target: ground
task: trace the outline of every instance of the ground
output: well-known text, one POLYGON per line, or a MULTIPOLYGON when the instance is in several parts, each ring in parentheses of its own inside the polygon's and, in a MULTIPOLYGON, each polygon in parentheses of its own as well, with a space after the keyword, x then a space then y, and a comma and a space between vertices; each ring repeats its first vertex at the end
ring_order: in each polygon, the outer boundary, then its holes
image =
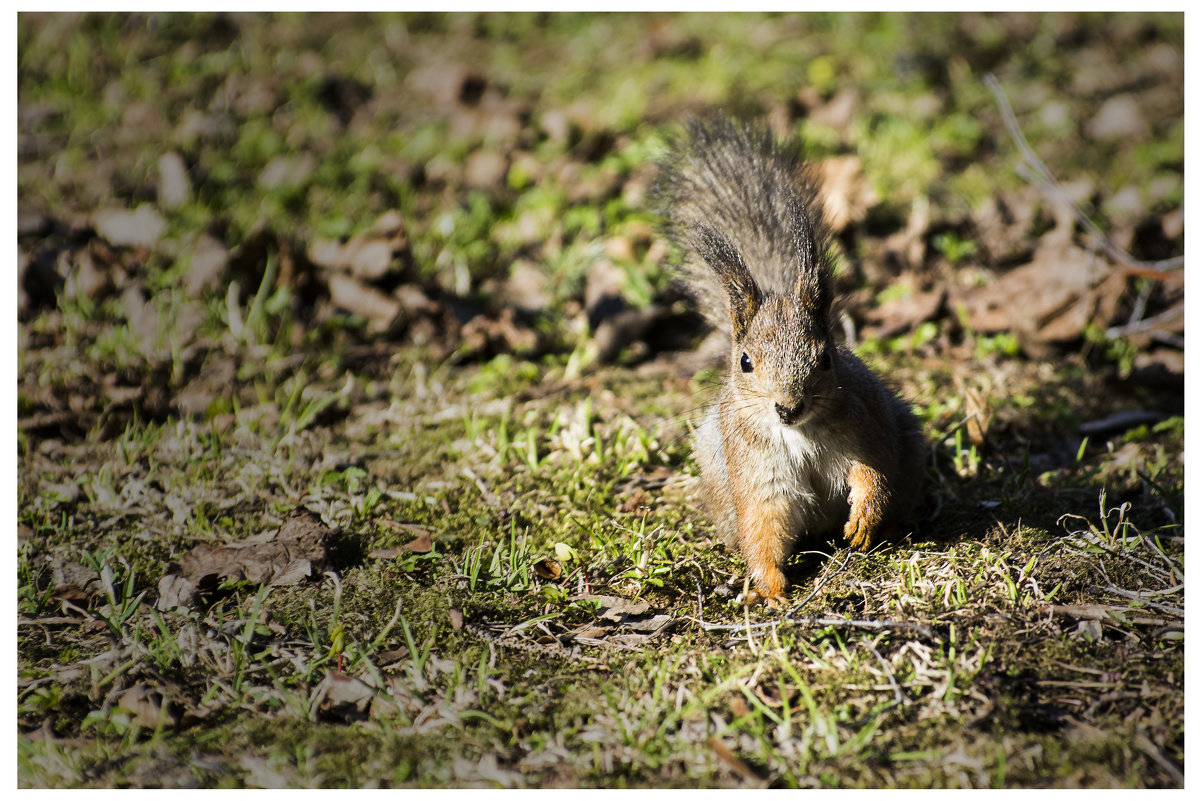
POLYGON ((17 697, 19 785, 63 787, 432 786, 1176 787, 1184 785, 1184 15, 18 15, 17 697), (790 561, 787 607, 744 606, 744 562, 717 542, 699 506, 689 427, 722 380, 712 336, 670 276, 674 258, 647 200, 657 161, 688 115, 718 111, 759 121, 813 162, 822 178, 847 341, 915 406, 930 450, 918 519, 906 538, 860 554, 841 541, 810 542, 790 561))

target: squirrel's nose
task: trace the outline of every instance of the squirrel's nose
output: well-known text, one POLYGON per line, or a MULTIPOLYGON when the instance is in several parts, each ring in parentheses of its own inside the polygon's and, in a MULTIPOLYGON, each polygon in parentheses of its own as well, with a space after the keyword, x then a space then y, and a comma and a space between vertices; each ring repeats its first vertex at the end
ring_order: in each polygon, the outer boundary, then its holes
POLYGON ((775 404, 775 408, 778 415, 784 425, 792 425, 801 417, 805 407, 804 401, 800 401, 792 406, 785 406, 779 403, 775 404))

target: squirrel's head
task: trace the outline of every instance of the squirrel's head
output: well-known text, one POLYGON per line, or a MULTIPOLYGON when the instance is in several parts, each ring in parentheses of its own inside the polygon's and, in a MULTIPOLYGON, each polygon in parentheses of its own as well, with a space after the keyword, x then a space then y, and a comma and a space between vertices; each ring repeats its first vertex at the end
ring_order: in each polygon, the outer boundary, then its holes
POLYGON ((748 411, 775 417, 784 425, 799 425, 814 413, 833 403, 838 384, 837 369, 838 352, 824 315, 816 317, 798 296, 768 295, 763 300, 741 338, 732 338, 730 379, 747 402, 748 411))
MULTIPOLYGON (((731 319, 731 381, 748 402, 747 413, 773 415, 784 425, 797 425, 830 402, 837 388, 837 355, 831 323, 831 282, 829 273, 820 261, 812 237, 798 235, 795 243, 799 260, 795 284, 789 294, 764 293, 756 283, 738 251, 725 237, 706 225, 697 227, 692 245, 714 271, 726 293, 731 319)), ((810 230, 807 224, 794 228, 803 233, 810 230)))

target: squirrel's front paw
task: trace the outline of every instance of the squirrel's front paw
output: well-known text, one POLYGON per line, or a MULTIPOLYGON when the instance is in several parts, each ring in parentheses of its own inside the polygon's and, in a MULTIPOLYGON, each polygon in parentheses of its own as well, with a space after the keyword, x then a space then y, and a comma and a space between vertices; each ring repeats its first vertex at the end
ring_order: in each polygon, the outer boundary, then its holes
POLYGON ((844 526, 844 537, 852 547, 867 552, 871 547, 873 540, 873 531, 867 521, 853 513, 852 516, 844 526))
POLYGON ((844 535, 852 547, 867 552, 875 542, 896 540, 900 531, 895 523, 871 526, 862 518, 853 515, 844 528, 844 535))
POLYGON ((852 547, 865 551, 869 550, 877 536, 882 523, 887 502, 887 494, 885 480, 881 473, 862 463, 856 461, 848 472, 850 515, 844 529, 844 535, 852 547))

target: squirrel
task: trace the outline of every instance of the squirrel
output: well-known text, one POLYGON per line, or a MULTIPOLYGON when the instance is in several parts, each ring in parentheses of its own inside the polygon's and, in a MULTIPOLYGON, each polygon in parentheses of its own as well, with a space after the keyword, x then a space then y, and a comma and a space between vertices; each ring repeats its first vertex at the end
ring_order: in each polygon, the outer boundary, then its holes
POLYGON ((912 513, 924 471, 924 449, 920 428, 909 406, 844 345, 835 341, 832 255, 814 173, 806 163, 783 150, 768 131, 725 119, 690 122, 686 135, 661 163, 652 195, 667 238, 685 254, 676 275, 711 324, 729 335, 730 356, 719 394, 693 428, 693 453, 699 469, 703 505, 724 545, 742 551, 754 589, 744 600, 782 606, 787 583, 782 568, 798 540, 824 540, 840 531, 852 547, 866 551, 879 541, 896 538, 912 513))

